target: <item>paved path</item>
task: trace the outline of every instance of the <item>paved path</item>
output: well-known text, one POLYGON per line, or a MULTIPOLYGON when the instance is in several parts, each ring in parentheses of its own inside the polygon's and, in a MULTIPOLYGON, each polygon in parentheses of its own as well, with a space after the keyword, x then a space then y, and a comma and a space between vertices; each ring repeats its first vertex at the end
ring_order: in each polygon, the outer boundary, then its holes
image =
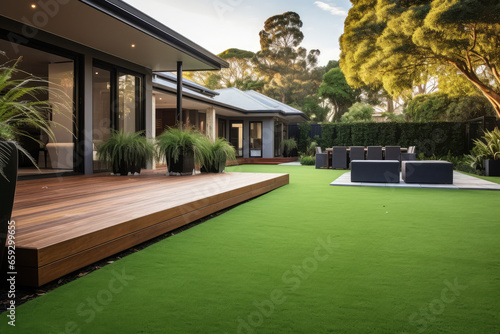
POLYGON ((354 186, 377 187, 388 187, 411 188, 428 188, 451 189, 462 189, 485 190, 500 190, 500 184, 495 183, 454 171, 453 174, 453 184, 415 184, 413 183, 409 184, 402 181, 401 179, 399 183, 380 183, 358 182, 351 182, 350 172, 346 172, 331 183, 332 186, 354 186))

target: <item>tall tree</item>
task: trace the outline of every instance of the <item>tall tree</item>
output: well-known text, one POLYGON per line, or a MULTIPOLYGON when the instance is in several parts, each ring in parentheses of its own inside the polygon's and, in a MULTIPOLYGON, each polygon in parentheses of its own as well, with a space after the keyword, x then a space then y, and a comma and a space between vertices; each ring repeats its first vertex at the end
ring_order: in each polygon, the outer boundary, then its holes
POLYGON ((333 105, 333 110, 332 121, 340 121, 343 114, 347 112, 349 107, 355 102, 359 95, 359 90, 353 90, 347 83, 344 75, 339 67, 336 67, 329 70, 327 73, 323 75, 323 81, 319 88, 319 96, 327 99, 333 105))
POLYGON ((268 83, 264 89, 265 94, 287 104, 295 103, 301 106, 306 97, 315 93, 321 81, 321 76, 313 71, 317 65, 319 50, 312 50, 308 51, 300 45, 304 37, 301 28, 303 24, 298 14, 293 12, 287 12, 282 14, 273 16, 269 18, 265 21, 264 29, 259 33, 261 47, 261 51, 257 52, 254 61, 257 65, 257 70, 265 76, 268 83))
POLYGON ((251 51, 247 51, 234 48, 231 48, 217 55, 229 63, 229 67, 216 72, 211 71, 191 72, 186 74, 187 78, 201 84, 210 89, 217 89, 233 87, 243 90, 261 90, 264 84, 263 77, 259 76, 252 61, 255 54, 251 51))
POLYGON ((500 117, 500 76, 498 70, 500 63, 500 26, 498 18, 500 3, 496 0, 478 0, 474 1, 454 0, 351 0, 353 5, 346 19, 344 33, 340 38, 341 54, 341 67, 349 84, 355 88, 364 84, 381 86, 393 96, 412 89, 417 85, 421 84, 430 76, 440 80, 450 74, 464 78, 487 98, 500 117))

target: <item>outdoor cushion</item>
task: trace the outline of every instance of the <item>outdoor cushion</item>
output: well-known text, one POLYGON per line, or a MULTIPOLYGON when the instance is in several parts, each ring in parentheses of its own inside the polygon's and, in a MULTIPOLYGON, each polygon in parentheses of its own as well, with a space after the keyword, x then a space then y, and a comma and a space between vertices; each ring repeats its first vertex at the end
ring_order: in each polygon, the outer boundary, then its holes
POLYGON ((367 182, 390 183, 400 183, 400 173, 399 171, 400 165, 399 161, 393 160, 353 160, 351 163, 351 182, 367 182))
POLYGON ((402 177, 405 183, 437 184, 453 184, 453 163, 446 161, 402 161, 402 177))

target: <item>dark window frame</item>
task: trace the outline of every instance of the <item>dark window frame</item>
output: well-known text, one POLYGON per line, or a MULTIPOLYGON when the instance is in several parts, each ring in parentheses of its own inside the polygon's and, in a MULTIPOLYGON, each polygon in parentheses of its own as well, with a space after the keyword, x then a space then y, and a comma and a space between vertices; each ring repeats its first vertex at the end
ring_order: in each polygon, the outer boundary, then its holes
POLYGON ((145 75, 128 69, 123 67, 99 60, 95 59, 93 61, 92 68, 96 67, 111 72, 110 85, 110 95, 111 117, 110 122, 112 130, 117 130, 118 128, 119 107, 118 103, 119 97, 118 78, 120 74, 125 75, 132 75, 136 77, 136 87, 141 88, 135 92, 136 96, 136 111, 139 110, 136 114, 135 119, 136 123, 135 127, 135 131, 145 131, 146 119, 146 105, 145 92, 146 88, 145 79, 145 75), (137 85, 137 80, 141 80, 141 84, 137 85))
POLYGON ((20 176, 19 179, 32 179, 48 177, 72 175, 84 173, 84 138, 80 135, 85 133, 84 125, 85 121, 85 117, 84 112, 85 108, 84 103, 84 92, 85 86, 84 77, 85 63, 83 54, 60 47, 56 45, 45 42, 32 38, 21 40, 25 43, 17 43, 9 38, 13 32, 5 29, 0 28, 0 39, 12 43, 69 59, 73 61, 74 68, 73 71, 74 80, 73 85, 73 115, 74 119, 73 128, 73 142, 74 146, 73 155, 73 172, 67 172, 52 174, 39 174, 32 176, 20 176))
POLYGON ((243 154, 239 155, 238 154, 239 147, 235 147, 236 157, 243 157, 244 155, 244 121, 242 120, 231 120, 229 123, 229 135, 228 133, 230 143, 232 144, 231 141, 231 133, 232 125, 235 124, 241 124, 242 134, 242 140, 241 147, 242 153, 243 154))
POLYGON ((248 140, 249 152, 249 158, 262 158, 263 156, 263 132, 263 122, 261 121, 249 121, 249 136, 248 140), (260 124, 261 128, 261 137, 260 139, 261 141, 260 156, 253 156, 252 154, 251 143, 252 139, 251 134, 251 127, 253 123, 258 124, 260 124))

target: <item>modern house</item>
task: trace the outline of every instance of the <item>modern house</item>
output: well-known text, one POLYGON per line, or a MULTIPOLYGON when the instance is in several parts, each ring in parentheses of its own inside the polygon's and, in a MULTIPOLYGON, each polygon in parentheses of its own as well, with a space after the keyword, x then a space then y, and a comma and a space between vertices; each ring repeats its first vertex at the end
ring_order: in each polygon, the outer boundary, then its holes
MULTIPOLYGON (((235 147, 237 156, 243 158, 273 158, 282 156, 281 147, 281 141, 287 138, 287 127, 289 123, 298 123, 308 119, 304 113, 300 111, 254 91, 242 91, 236 88, 230 88, 213 91, 183 78, 183 124, 194 126, 211 138, 223 137, 227 139, 235 147)), ((166 126, 176 126, 176 105, 175 96, 177 89, 177 77, 171 73, 155 73, 153 80, 153 92, 155 99, 156 129, 157 134, 163 131, 166 126)))
POLYGON ((299 111, 254 92, 243 92, 233 89, 214 92, 181 78, 183 71, 216 70, 229 66, 226 62, 162 24, 120 0, 56 0, 48 1, 6 0, 0 8, 0 49, 7 57, 0 55, 2 63, 22 57, 19 67, 23 71, 48 80, 51 84, 49 96, 41 97, 50 100, 59 112, 47 115, 62 126, 53 129, 57 140, 52 142, 38 133, 31 134, 46 144, 42 147, 36 142, 22 143, 37 157, 44 172, 61 172, 91 174, 103 168, 96 159, 96 147, 110 136, 111 130, 144 131, 148 137, 153 137, 166 126, 174 126, 177 120, 197 126, 211 137, 225 137, 235 145, 238 155, 244 157, 280 157, 279 142, 286 137, 286 123, 304 120, 308 118, 299 111))

